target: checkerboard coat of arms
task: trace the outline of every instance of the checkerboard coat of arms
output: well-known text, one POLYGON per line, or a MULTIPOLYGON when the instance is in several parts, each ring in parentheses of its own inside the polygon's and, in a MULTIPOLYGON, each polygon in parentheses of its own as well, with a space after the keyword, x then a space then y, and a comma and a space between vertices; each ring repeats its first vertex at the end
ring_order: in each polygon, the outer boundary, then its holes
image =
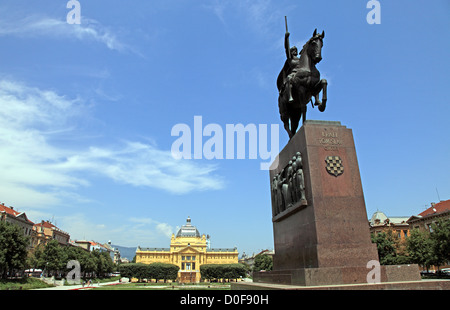
POLYGON ((326 164, 326 168, 327 172, 336 177, 337 177, 342 174, 343 174, 344 170, 344 166, 343 166, 341 158, 338 156, 327 156, 325 160, 326 164))

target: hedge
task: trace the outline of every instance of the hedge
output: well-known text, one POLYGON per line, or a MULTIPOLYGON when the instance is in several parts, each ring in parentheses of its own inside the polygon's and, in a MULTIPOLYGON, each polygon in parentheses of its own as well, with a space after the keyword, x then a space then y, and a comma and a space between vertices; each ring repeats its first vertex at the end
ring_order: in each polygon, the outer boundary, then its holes
POLYGON ((133 278, 137 278, 140 282, 142 279, 146 279, 167 280, 176 280, 179 268, 178 266, 172 264, 162 263, 142 264, 144 263, 132 263, 128 264, 123 264, 119 266, 119 271, 122 277, 133 278))
POLYGON ((247 267, 242 264, 206 264, 200 266, 200 270, 202 278, 207 280, 220 279, 236 279, 241 277, 245 277, 247 271, 247 267))

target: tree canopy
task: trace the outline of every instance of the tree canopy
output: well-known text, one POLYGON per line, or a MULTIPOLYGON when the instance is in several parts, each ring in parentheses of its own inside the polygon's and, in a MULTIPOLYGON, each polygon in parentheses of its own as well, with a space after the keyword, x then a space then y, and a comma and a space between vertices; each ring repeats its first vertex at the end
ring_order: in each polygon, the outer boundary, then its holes
POLYGON ((5 278, 9 275, 7 274, 16 271, 21 271, 25 268, 27 255, 27 247, 29 244, 29 238, 24 236, 22 230, 19 226, 2 221, 0 221, 0 274, 1 278, 5 278))
POLYGON ((450 261, 450 219, 442 219, 430 225, 431 230, 416 229, 412 229, 409 236, 406 239, 406 248, 404 252, 400 251, 400 240, 393 234, 392 230, 387 230, 372 236, 372 242, 376 243, 379 256, 380 264, 385 265, 416 263, 427 269, 431 266, 440 266, 446 264, 450 261))

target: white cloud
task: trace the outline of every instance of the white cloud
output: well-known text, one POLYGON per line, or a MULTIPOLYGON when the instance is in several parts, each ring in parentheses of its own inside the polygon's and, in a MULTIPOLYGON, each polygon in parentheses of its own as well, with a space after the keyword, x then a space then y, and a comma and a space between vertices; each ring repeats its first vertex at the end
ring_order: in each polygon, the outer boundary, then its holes
POLYGON ((125 141, 114 146, 102 147, 93 145, 84 147, 68 147, 66 140, 64 145, 55 143, 56 138, 60 138, 69 133, 76 135, 76 122, 90 112, 79 98, 69 99, 54 92, 31 87, 4 78, 0 83, 0 195, 1 199, 17 206, 40 207, 60 204, 68 198, 83 202, 90 199, 77 195, 77 189, 81 187, 93 186, 90 176, 97 175, 110 179, 122 184, 140 187, 149 187, 175 194, 182 194, 195 191, 220 189, 223 185, 222 181, 212 173, 217 169, 212 165, 203 165, 199 162, 177 160, 173 159, 170 150, 161 150, 153 145, 130 141, 125 141))
POLYGON ((68 156, 65 160, 55 165, 62 171, 87 171, 105 176, 118 182, 135 186, 145 186, 164 190, 174 194, 182 194, 197 190, 218 189, 222 188, 222 183, 219 178, 212 177, 211 174, 217 168, 213 165, 201 165, 193 161, 174 160, 170 151, 159 150, 154 146, 137 142, 123 142, 125 143, 115 148, 90 147, 87 151, 68 156))
POLYGON ((169 238, 172 236, 173 231, 173 227, 166 223, 158 223, 156 227, 157 231, 162 234, 169 238))
POLYGON ((100 223, 94 223, 92 219, 81 213, 71 214, 73 215, 63 216, 57 216, 55 220, 55 224, 64 231, 68 232, 72 240, 93 240, 99 242, 107 242, 111 237, 111 232, 106 224, 100 223))
POLYGON ((159 222, 150 218, 133 218, 128 218, 128 222, 124 221, 124 225, 121 229, 123 230, 124 234, 128 236, 132 235, 134 237, 130 240, 138 241, 138 244, 144 246, 151 246, 157 244, 164 247, 171 241, 169 241, 173 233, 175 232, 173 227, 166 223, 159 222), (130 221, 131 225, 128 224, 130 221))
POLYGON ((59 38, 70 38, 83 41, 87 40, 91 40, 102 43, 108 48, 112 50, 116 50, 121 52, 128 51, 136 52, 129 46, 120 41, 114 33, 109 29, 93 19, 83 18, 81 24, 69 24, 65 21, 47 17, 42 17, 30 16, 20 20, 8 21, 4 19, 0 24, 0 36, 13 35, 25 37, 36 37, 43 36, 59 38))

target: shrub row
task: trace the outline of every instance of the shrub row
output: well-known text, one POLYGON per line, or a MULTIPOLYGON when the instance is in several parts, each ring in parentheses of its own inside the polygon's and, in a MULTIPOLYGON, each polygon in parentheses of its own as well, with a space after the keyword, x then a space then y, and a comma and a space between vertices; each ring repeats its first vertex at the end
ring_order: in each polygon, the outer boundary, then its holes
POLYGON ((202 279, 210 280, 219 279, 235 279, 246 276, 247 268, 244 264, 206 264, 200 266, 200 270, 202 279))
POLYGON ((139 263, 132 263, 128 264, 121 264, 119 267, 119 271, 122 277, 133 278, 137 278, 140 282, 142 279, 146 279, 165 280, 172 280, 172 281, 176 280, 179 268, 178 266, 172 264, 160 263, 145 264, 139 263))

